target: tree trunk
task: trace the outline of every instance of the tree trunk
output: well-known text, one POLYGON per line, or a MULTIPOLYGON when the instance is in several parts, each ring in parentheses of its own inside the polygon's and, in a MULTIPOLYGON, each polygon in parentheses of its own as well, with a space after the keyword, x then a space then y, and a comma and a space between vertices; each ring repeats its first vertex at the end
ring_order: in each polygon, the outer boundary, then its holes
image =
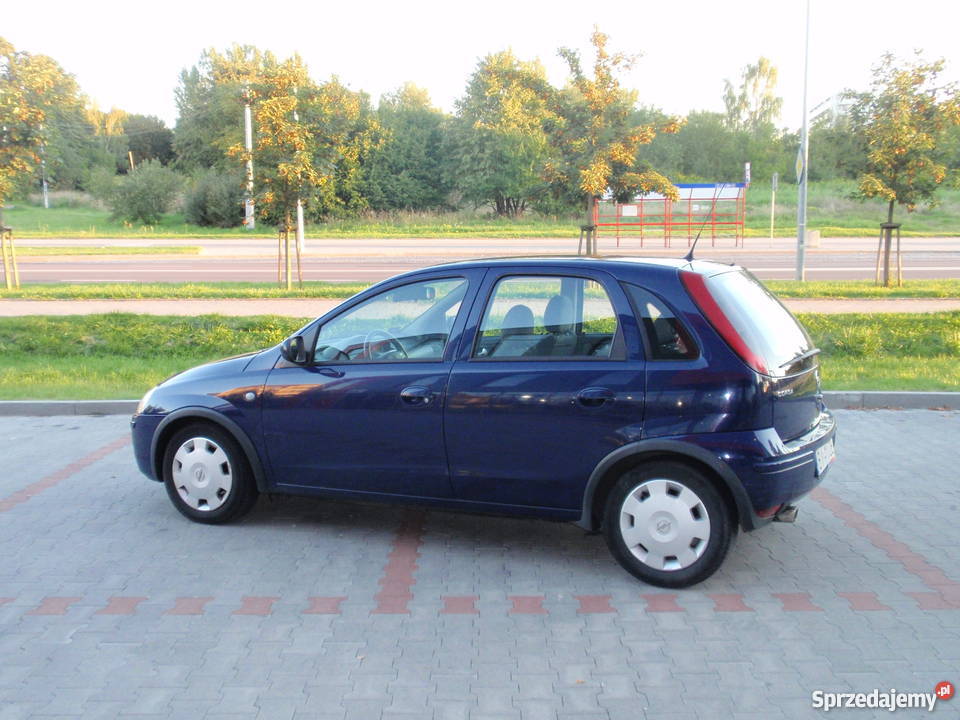
POLYGON ((894 200, 890 200, 888 206, 888 216, 887 223, 893 223, 894 207, 894 200))
POLYGON ((595 236, 595 228, 593 224, 593 214, 594 196, 588 195, 586 201, 585 213, 583 226, 586 240, 586 246, 585 251, 588 256, 596 255, 595 236))
POLYGON ((292 272, 290 250, 290 239, 291 221, 289 209, 285 213, 284 242, 285 264, 285 274, 286 288, 288 291, 292 290, 292 272))

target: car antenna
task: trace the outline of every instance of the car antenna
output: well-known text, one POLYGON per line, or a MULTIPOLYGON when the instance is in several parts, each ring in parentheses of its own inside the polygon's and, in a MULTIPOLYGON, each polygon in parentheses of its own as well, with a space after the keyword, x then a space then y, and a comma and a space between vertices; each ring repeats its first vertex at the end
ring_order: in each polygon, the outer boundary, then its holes
MULTIPOLYGON (((683 259, 688 262, 692 262, 694 259, 694 252, 698 241, 704 228, 706 223, 710 216, 706 216, 703 221, 693 242, 688 252, 683 259)), ((711 207, 711 215, 715 212, 716 204, 720 190, 724 187, 726 183, 721 183, 716 186, 712 200, 711 207)))

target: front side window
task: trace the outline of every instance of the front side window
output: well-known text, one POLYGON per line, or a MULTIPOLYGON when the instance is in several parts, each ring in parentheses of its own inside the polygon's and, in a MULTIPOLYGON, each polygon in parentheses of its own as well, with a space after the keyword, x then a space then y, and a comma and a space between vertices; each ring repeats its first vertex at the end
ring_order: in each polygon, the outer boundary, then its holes
POLYGON ((548 276, 516 276, 502 279, 497 283, 486 308, 473 353, 473 358, 498 360, 531 359, 569 359, 576 358, 609 359, 614 357, 618 328, 617 317, 606 291, 600 283, 585 278, 548 276))
POLYGON ((454 322, 467 289, 467 281, 462 278, 449 278, 409 284, 383 292, 363 302, 324 324, 318 335, 314 355, 314 362, 441 361, 454 322))

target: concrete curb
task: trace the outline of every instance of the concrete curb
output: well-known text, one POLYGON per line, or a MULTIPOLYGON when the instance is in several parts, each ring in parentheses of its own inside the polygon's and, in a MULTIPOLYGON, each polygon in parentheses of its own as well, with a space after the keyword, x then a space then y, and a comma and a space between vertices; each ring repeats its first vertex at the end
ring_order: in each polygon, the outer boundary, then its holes
MULTIPOLYGON (((826 404, 833 409, 907 409, 960 410, 960 392, 909 392, 887 391, 824 391, 826 404)), ((91 400, 87 401, 0 401, 0 416, 65 416, 134 414, 139 400, 91 400)))
POLYGON ((0 401, 0 416, 50 416, 105 415, 134 414, 139 400, 100 400, 78 401, 42 401, 0 401))

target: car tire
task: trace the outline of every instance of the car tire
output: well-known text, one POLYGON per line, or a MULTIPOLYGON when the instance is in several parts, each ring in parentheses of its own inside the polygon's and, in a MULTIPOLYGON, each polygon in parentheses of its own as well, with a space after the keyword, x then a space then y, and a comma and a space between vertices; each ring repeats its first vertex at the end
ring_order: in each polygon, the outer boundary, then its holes
POLYGON ((236 440, 227 432, 209 423, 196 423, 183 428, 172 436, 165 449, 162 468, 164 484, 172 502, 179 512, 193 521, 211 524, 223 524, 236 519, 247 513, 255 503, 258 493, 248 460, 236 440))
POLYGON ((712 482, 696 469, 678 462, 656 461, 631 470, 620 478, 608 496, 604 519, 604 535, 611 553, 627 571, 648 584, 668 588, 681 588, 696 584, 711 576, 721 565, 728 551, 735 531, 730 509, 712 482))

